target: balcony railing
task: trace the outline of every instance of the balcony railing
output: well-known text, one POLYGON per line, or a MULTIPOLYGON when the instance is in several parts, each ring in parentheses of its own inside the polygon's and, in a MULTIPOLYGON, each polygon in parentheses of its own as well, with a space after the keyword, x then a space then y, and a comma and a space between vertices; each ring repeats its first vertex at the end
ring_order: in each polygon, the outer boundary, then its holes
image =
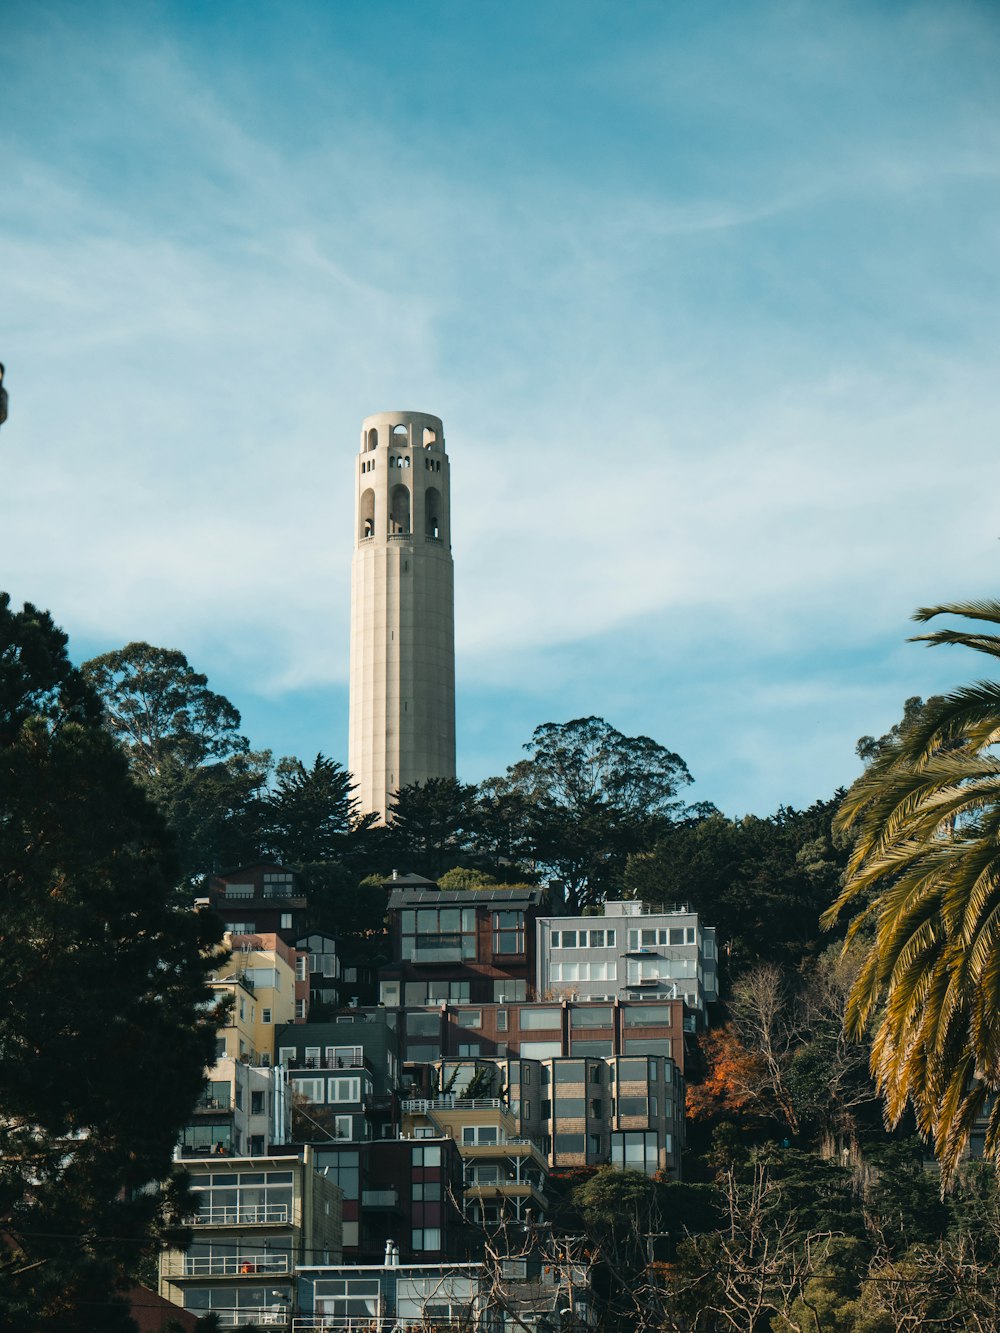
POLYGON ((396 542, 413 541, 413 534, 409 532, 397 532, 395 533, 389 533, 386 539, 390 542, 396 542))
POLYGON ((292 1070, 313 1069, 326 1069, 330 1070, 372 1068, 360 1049, 356 1052, 349 1052, 333 1057, 325 1057, 292 1058, 287 1063, 287 1067, 292 1070))
POLYGON ((464 1111, 497 1110, 509 1113, 511 1108, 499 1098, 463 1098, 445 1095, 434 1100, 422 1099, 411 1099, 402 1101, 402 1109, 409 1112, 426 1114, 441 1111, 460 1110, 464 1111))
POLYGON ((287 1204, 262 1204, 258 1205, 210 1207, 199 1211, 191 1220, 192 1226, 250 1225, 269 1224, 287 1225, 289 1219, 289 1208, 287 1204))
POLYGON ((484 1312, 480 1314, 440 1315, 429 1313, 423 1316, 353 1315, 319 1314, 297 1316, 292 1322, 293 1333, 452 1333, 472 1333, 495 1326, 488 1314, 484 1312))
POLYGON ((223 1327, 231 1327, 247 1325, 263 1327, 272 1327, 289 1328, 291 1320, 289 1309, 273 1310, 249 1307, 239 1308, 215 1308, 211 1309, 211 1313, 217 1316, 219 1325, 223 1327))
POLYGON ((214 1256, 185 1256, 183 1273, 185 1277, 204 1276, 249 1276, 257 1274, 273 1275, 286 1273, 290 1270, 289 1254, 267 1252, 258 1254, 214 1256))

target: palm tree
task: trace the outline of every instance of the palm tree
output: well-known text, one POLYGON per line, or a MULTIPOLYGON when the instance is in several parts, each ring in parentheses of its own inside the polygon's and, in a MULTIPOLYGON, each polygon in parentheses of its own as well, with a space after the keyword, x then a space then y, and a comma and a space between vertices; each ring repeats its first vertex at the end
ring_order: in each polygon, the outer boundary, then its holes
MULTIPOLYGON (((1000 1057, 1000 759, 994 750, 1000 739, 1000 681, 983 681, 930 701, 897 736, 890 739, 845 797, 834 826, 855 836, 843 891, 823 919, 828 927, 849 906, 855 910, 847 939, 871 939, 869 954, 852 991, 847 1016, 848 1031, 856 1037, 874 1028, 871 1066, 886 1103, 886 1122, 895 1127, 911 1103, 921 1132, 933 1141, 945 1183, 949 1182, 977 1118, 987 1116, 986 1154, 1000 1160, 1000 1057)), ((1000 637, 979 626, 974 630, 940 630, 916 638, 932 644, 960 644, 1000 658, 1000 637)), ((1000 625, 1000 601, 954 604, 920 609, 913 618, 924 623, 943 613, 1000 625)))

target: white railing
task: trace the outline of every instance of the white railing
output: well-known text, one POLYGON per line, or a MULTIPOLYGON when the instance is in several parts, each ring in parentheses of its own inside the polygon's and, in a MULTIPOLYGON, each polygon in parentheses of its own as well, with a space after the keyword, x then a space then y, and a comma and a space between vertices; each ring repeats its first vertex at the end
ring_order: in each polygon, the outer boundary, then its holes
POLYGON ((462 1098, 445 1095, 435 1100, 421 1099, 403 1100, 401 1109, 413 1113, 431 1113, 437 1111, 460 1110, 498 1110, 510 1115, 510 1107, 498 1098, 462 1098))
POLYGON ((265 1204, 245 1206, 218 1206, 200 1210, 192 1219, 191 1224, 195 1226, 256 1224, 287 1224, 289 1211, 287 1204, 265 1204))
POLYGON ((365 1316, 326 1314, 298 1316, 292 1321, 293 1333, 444 1333, 451 1329, 458 1333, 472 1333, 476 1330, 491 1326, 485 1314, 450 1316, 428 1314, 424 1316, 395 1316, 377 1315, 365 1316))
POLYGON ((248 1307, 244 1308, 224 1308, 213 1308, 210 1313, 215 1314, 221 1327, 232 1327, 245 1325, 289 1328, 290 1314, 288 1309, 274 1310, 248 1307))
POLYGON ((288 1254, 268 1253, 237 1256, 186 1256, 184 1263, 184 1276, 210 1276, 214 1275, 231 1276, 284 1273, 289 1272, 289 1258, 288 1254))
POLYGON ((389 533, 387 539, 390 542, 395 542, 412 541, 412 533, 406 532, 401 532, 397 533, 389 533))

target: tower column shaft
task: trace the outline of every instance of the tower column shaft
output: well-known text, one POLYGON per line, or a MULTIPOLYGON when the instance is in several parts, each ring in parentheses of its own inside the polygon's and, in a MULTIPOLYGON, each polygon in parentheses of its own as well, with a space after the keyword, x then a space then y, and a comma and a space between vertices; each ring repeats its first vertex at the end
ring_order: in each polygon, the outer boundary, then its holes
POLYGON ((354 552, 352 570, 349 763, 362 811, 376 813, 384 822, 391 813, 391 794, 410 783, 455 776, 454 623, 453 565, 450 542, 450 476, 440 418, 416 412, 388 412, 365 418, 357 463, 354 552))

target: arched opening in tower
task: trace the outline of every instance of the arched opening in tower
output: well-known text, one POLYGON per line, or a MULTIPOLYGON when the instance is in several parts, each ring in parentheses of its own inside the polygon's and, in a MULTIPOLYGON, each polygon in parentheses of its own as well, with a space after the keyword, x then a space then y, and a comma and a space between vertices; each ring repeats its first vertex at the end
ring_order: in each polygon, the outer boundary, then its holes
POLYGON ((410 532, 410 494, 406 485, 398 484, 392 490, 390 499, 389 530, 390 534, 404 534, 410 532))
POLYGON ((424 531, 426 537, 441 540, 442 534, 440 521, 441 507, 441 499, 439 491, 434 487, 429 487, 425 492, 425 516, 424 531))
POLYGON ((377 428, 369 428, 367 435, 367 451, 373 451, 377 448, 378 442, 378 433, 377 428))
POLYGON ((362 493, 359 506, 359 535, 362 539, 372 537, 374 533, 375 505, 375 495, 373 490, 369 488, 362 493))

